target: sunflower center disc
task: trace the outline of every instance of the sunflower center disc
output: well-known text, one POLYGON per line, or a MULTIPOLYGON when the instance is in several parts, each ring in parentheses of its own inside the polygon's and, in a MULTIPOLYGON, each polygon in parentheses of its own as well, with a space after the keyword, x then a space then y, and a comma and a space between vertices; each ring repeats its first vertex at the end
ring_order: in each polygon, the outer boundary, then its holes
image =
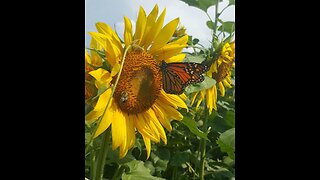
POLYGON ((121 110, 130 114, 134 114, 143 112, 149 109, 153 105, 155 101, 158 97, 162 86, 162 75, 158 64, 153 58, 153 56, 143 51, 131 51, 126 56, 121 75, 117 86, 114 95, 115 100, 117 104, 121 110))

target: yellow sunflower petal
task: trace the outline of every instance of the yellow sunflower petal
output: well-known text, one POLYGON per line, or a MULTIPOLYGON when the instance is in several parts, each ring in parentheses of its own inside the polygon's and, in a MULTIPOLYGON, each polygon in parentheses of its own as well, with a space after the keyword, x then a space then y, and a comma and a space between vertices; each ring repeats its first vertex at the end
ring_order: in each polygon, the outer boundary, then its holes
POLYGON ((114 113, 116 108, 114 103, 111 102, 111 104, 107 109, 101 120, 101 121, 98 127, 96 132, 93 137, 95 138, 105 131, 110 125, 112 121, 112 120, 114 117, 114 113))
POLYGON ((124 35, 125 47, 128 47, 132 42, 132 26, 131 22, 129 18, 125 16, 124 19, 125 26, 124 35))
POLYGON ((147 154, 147 158, 145 159, 148 159, 150 155, 151 149, 151 143, 149 138, 143 135, 142 135, 146 148, 147 154))
POLYGON ((167 118, 177 120, 182 120, 183 118, 183 116, 178 110, 171 106, 166 104, 164 104, 160 101, 156 101, 155 103, 164 114, 167 118))
POLYGON ((127 143, 128 149, 132 148, 134 146, 136 138, 135 133, 135 128, 133 120, 133 115, 128 115, 128 118, 126 119, 127 121, 127 134, 128 132, 127 139, 127 143))
POLYGON ((134 124, 137 129, 141 135, 145 136, 152 140, 156 142, 157 141, 158 141, 157 137, 155 137, 153 133, 152 133, 150 128, 148 124, 145 122, 145 118, 143 117, 141 113, 140 114, 136 114, 136 116, 134 116, 133 121, 134 119, 134 124))
POLYGON ((105 49, 106 49, 106 39, 107 39, 109 38, 110 40, 110 37, 104 34, 103 34, 96 32, 89 32, 89 34, 92 38, 93 39, 102 47, 105 49))
POLYGON ((85 61, 90 64, 91 64, 91 60, 89 55, 86 49, 85 51, 85 61))
POLYGON ((185 93, 181 93, 183 94, 177 95, 184 101, 186 101, 188 98, 185 93))
POLYGON ((216 86, 214 86, 211 88, 206 90, 206 95, 207 107, 209 110, 209 114, 213 113, 212 112, 212 108, 213 109, 217 111, 216 101, 217 99, 217 95, 216 86))
POLYGON ((99 96, 98 100, 93 110, 88 113, 85 117, 86 120, 89 121, 94 120, 101 116, 102 115, 105 108, 110 97, 112 92, 111 88, 109 89, 108 89, 103 93, 99 96))
POLYGON ((110 26, 102 22, 98 22, 97 24, 96 22, 96 27, 99 33, 101 33, 109 36, 110 37, 117 48, 121 50, 122 49, 122 45, 120 40, 116 33, 114 32, 110 26))
POLYGON ((187 54, 178 54, 178 55, 170 57, 171 58, 165 59, 164 59, 167 63, 178 62, 182 62, 186 55, 187 54))
POLYGON ((197 92, 193 93, 192 98, 190 103, 191 107, 194 103, 197 96, 199 92, 198 90, 197 92))
POLYGON ((106 49, 105 49, 107 61, 109 62, 111 66, 113 66, 120 61, 121 55, 120 57, 121 53, 121 50, 116 46, 108 39, 106 39, 106 49))
POLYGON ((96 79, 95 84, 98 89, 102 86, 109 87, 110 83, 112 80, 112 78, 110 74, 107 70, 101 68, 97 68, 99 69, 91 71, 88 73, 96 79))
POLYGON ((163 46, 167 44, 167 43, 171 38, 174 33, 179 22, 179 18, 177 18, 171 21, 165 26, 164 26, 154 40, 154 41, 150 49, 150 53, 152 53, 163 47, 163 46))
POLYGON ((137 44, 140 44, 142 37, 142 36, 144 33, 145 28, 147 19, 146 18, 146 14, 143 8, 140 6, 139 12, 136 24, 136 28, 134 36, 134 38, 132 39, 137 40, 137 44))
POLYGON ((231 84, 229 84, 229 80, 228 82, 229 78, 224 78, 226 79, 222 80, 223 85, 227 88, 232 88, 231 84))
POLYGON ((196 108, 197 111, 199 107, 204 98, 205 98, 204 93, 203 91, 200 91, 200 96, 197 103, 196 108))
POLYGON ((146 113, 150 121, 152 121, 156 127, 162 141, 166 144, 167 142, 167 140, 165 132, 156 115, 155 116, 155 111, 154 113, 153 109, 150 109, 146 111, 146 113))
POLYGON ((111 128, 112 134, 112 149, 114 150, 121 145, 124 146, 126 146, 127 138, 127 131, 126 120, 124 115, 119 108, 116 108, 113 115, 114 115, 111 128))
POLYGON ((151 28, 147 35, 146 40, 144 44, 145 49, 147 49, 151 43, 157 36, 161 30, 162 27, 164 22, 164 18, 166 13, 166 9, 165 8, 155 23, 151 28))
POLYGON ((177 55, 181 52, 183 48, 187 47, 187 44, 181 45, 177 44, 173 44, 171 45, 166 45, 163 47, 152 53, 157 60, 169 59, 170 58, 173 56, 177 55))
POLYGON ((120 70, 121 66, 119 63, 115 63, 112 68, 111 73, 111 75, 112 77, 116 75, 116 73, 117 75, 120 70))
POLYGON ((176 95, 170 94, 165 93, 165 91, 161 89, 159 99, 160 100, 167 104, 169 104, 176 108, 179 107, 187 109, 188 112, 188 108, 186 104, 180 97, 176 95))
POLYGON ((188 35, 185 35, 180 38, 172 42, 168 43, 168 45, 177 44, 182 45, 187 44, 188 40, 188 35))
MULTIPOLYGON (((90 64, 92 64, 94 66, 98 67, 102 66, 102 60, 100 56, 99 57, 98 53, 93 50, 90 50, 91 57, 91 61, 90 64)), ((97 50, 101 50, 102 48, 102 46, 97 43, 97 41, 93 38, 92 37, 90 44, 90 48, 97 49, 97 50)))
POLYGON ((163 127, 164 127, 170 132, 172 131, 172 127, 170 123, 170 120, 167 118, 166 118, 164 114, 159 107, 155 104, 152 107, 153 111, 154 109, 155 114, 163 127))
POLYGON ((127 126, 126 129, 127 130, 126 133, 127 140, 126 138, 126 143, 122 143, 120 146, 120 158, 123 158, 127 153, 130 148, 129 142, 131 139, 129 138, 132 138, 128 136, 132 135, 128 133, 133 130, 128 128, 132 128, 131 127, 129 123, 129 116, 125 113, 123 113, 123 114, 125 118, 125 125, 127 126))
POLYGON ((150 30, 154 25, 155 24, 158 13, 158 5, 155 5, 155 6, 150 13, 147 18, 144 32, 141 39, 140 44, 142 46, 144 45, 146 41, 150 30))
POLYGON ((225 89, 222 82, 220 81, 218 84, 221 95, 223 98, 225 95, 225 89))

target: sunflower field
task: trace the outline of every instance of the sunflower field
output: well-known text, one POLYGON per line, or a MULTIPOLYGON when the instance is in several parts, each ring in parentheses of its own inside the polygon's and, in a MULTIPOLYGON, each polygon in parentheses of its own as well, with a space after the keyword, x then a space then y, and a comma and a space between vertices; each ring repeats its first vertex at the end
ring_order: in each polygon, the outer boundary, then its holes
POLYGON ((134 19, 135 24, 124 14, 123 37, 119 35, 112 25, 102 22, 95 22, 96 31, 88 32, 91 38, 89 47, 85 47, 85 175, 85 179, 90 180, 121 179, 125 180, 156 179, 200 179, 228 180, 235 179, 235 21, 225 21, 219 17, 230 7, 235 5, 235 0, 180 0, 188 5, 198 9, 207 15, 206 25, 211 31, 210 46, 206 47, 198 38, 191 34, 186 34, 188 27, 181 24, 179 16, 164 24, 167 12, 166 8, 162 9, 155 3, 152 11, 146 11, 142 5, 136 10, 138 19, 134 19), (208 8, 214 8, 216 13, 212 16, 208 13, 208 8), (227 2, 227 6, 219 8, 221 2, 227 2))

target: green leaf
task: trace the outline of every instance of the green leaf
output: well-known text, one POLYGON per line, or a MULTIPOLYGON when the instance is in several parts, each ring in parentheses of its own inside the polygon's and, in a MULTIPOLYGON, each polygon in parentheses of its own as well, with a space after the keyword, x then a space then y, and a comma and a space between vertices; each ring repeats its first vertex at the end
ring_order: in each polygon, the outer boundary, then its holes
POLYGON ((190 6, 192 6, 200 9, 206 12, 207 12, 207 10, 210 6, 215 5, 218 3, 218 0, 180 0, 186 3, 190 6))
POLYGON ((206 23, 209 28, 213 30, 214 30, 214 23, 211 21, 207 21, 206 23))
POLYGON ((234 160, 235 158, 235 128, 231 128, 233 129, 230 129, 221 134, 218 140, 217 139, 217 144, 218 144, 222 152, 226 152, 230 158, 234 160))
POLYGON ((197 136, 205 139, 208 140, 207 135, 207 134, 198 129, 196 123, 192 118, 185 116, 184 117, 181 122, 188 127, 191 132, 197 136))
POLYGON ((129 171, 124 172, 122 175, 122 180, 139 180, 143 179, 150 180, 163 180, 163 178, 155 177, 150 174, 150 170, 146 167, 144 166, 144 162, 142 161, 134 160, 127 163, 126 162, 127 167, 128 165, 129 171))
POLYGON ((229 7, 231 5, 235 5, 235 0, 229 0, 229 7))
POLYGON ((226 32, 230 34, 235 31, 235 22, 231 21, 225 21, 227 22, 222 22, 222 24, 223 25, 219 26, 218 30, 224 32, 226 32))
POLYGON ((204 61, 205 59, 206 58, 202 55, 196 55, 198 56, 187 54, 184 60, 182 61, 185 62, 191 62, 200 63, 204 61))
POLYGON ((172 166, 176 166, 180 167, 184 163, 188 162, 190 158, 190 152, 179 152, 175 153, 175 154, 170 161, 170 165, 172 166))
POLYGON ((235 128, 235 112, 233 111, 227 111, 224 117, 226 122, 227 122, 227 125, 228 123, 231 127, 235 128))
POLYGON ((205 75, 204 76, 204 81, 201 82, 193 85, 192 84, 188 86, 185 88, 185 92, 188 94, 199 91, 211 88, 212 87, 216 84, 216 81, 213 79, 205 75))

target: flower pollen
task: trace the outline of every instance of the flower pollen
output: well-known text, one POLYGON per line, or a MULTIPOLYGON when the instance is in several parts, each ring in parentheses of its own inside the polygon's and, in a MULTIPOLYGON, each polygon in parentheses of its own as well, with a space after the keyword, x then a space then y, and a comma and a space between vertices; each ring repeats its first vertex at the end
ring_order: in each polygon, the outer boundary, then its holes
POLYGON ((162 75, 159 66, 150 54, 143 51, 133 50, 127 54, 123 67, 120 78, 115 91, 114 95, 115 101, 121 110, 130 114, 135 114, 143 112, 149 109, 154 103, 158 97, 162 86, 162 75))

